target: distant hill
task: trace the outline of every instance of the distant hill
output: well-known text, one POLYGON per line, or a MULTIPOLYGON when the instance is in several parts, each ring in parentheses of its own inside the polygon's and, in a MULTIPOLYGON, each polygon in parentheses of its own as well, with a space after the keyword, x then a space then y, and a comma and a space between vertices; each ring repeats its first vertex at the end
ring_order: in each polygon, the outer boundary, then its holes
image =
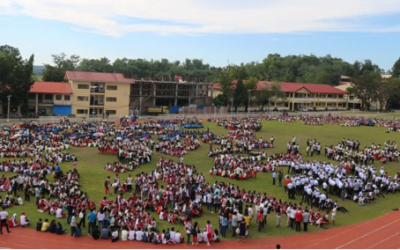
POLYGON ((40 74, 40 77, 43 73, 43 71, 45 67, 43 66, 35 66, 34 64, 33 68, 33 72, 34 74, 39 76, 40 74))

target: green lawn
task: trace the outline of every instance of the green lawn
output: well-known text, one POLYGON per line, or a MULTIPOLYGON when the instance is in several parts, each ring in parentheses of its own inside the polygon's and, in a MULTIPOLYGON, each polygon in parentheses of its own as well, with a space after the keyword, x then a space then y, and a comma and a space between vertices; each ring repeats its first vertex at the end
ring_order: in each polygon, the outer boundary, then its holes
MULTIPOLYGON (((293 136, 297 137, 300 144, 300 150, 305 156, 306 138, 315 139, 321 142, 322 146, 335 144, 345 138, 358 139, 361 143, 361 148, 372 143, 383 144, 386 140, 399 141, 400 133, 385 133, 385 128, 365 127, 343 127, 331 125, 315 126, 307 126, 300 123, 282 123, 275 121, 263 122, 263 128, 256 136, 268 139, 273 135, 275 139, 275 149, 267 149, 267 153, 285 152, 286 144, 293 136)), ((74 148, 69 151, 78 157, 78 169, 81 175, 80 182, 84 191, 88 193, 90 198, 97 203, 104 197, 103 182, 107 176, 115 176, 112 172, 105 171, 104 167, 107 162, 117 161, 116 156, 98 154, 97 149, 91 148, 74 148)), ((221 181, 230 182, 243 188, 270 194, 279 199, 287 200, 287 196, 281 188, 272 185, 272 179, 270 174, 259 173, 256 179, 241 181, 218 177, 214 179, 208 173, 212 165, 213 159, 207 157, 208 145, 203 145, 198 150, 190 152, 184 158, 186 163, 195 165, 198 171, 204 173, 206 180, 210 182, 221 181)), ((390 194, 384 198, 380 198, 374 203, 361 207, 350 201, 339 201, 339 204, 347 208, 350 212, 345 214, 338 213, 336 227, 352 224, 380 216, 398 206, 398 194, 390 194)), ((285 227, 275 228, 275 214, 269 214, 267 228, 261 233, 256 232, 257 227, 254 222, 250 227, 250 234, 252 238, 282 236, 296 234, 294 231, 285 227)), ((20 207, 14 207, 9 210, 10 215, 15 212, 19 215, 21 211, 26 211, 34 226, 38 218, 55 218, 46 214, 38 213, 33 200, 20 207)), ((130 174, 134 175, 138 172, 147 172, 154 169, 159 158, 166 155, 155 153, 151 163, 141 166, 130 174)), ((216 228, 218 223, 217 215, 206 212, 198 220, 203 227, 206 220, 210 220, 216 228)), ((225 135, 228 131, 211 123, 203 124, 218 135, 225 135)), ((400 171, 399 164, 390 163, 385 165, 386 170, 392 175, 400 171)), ((174 226, 174 225, 164 222, 158 222, 158 229, 174 226)), ((323 155, 311 158, 304 157, 304 159, 327 161, 323 155)), ((61 165, 64 172, 72 167, 72 163, 65 163, 61 165)), ((312 226, 310 232, 322 230, 312 226)), ((282 217, 282 226, 286 221, 286 217, 282 217)), ((129 173, 121 175, 123 180, 129 173)), ((66 218, 61 221, 66 225, 66 218)), ((82 233, 87 233, 85 228, 82 233)), ((9 172, 6 176, 12 176, 9 172)), ((175 227, 183 231, 181 227, 175 227)), ((299 202, 299 198, 295 201, 299 202)))

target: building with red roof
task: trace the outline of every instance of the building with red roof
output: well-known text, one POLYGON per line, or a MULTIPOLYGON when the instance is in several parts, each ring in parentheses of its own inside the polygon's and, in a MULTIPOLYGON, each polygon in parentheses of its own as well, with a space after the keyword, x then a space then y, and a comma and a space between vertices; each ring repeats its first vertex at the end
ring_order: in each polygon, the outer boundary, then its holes
POLYGON ((73 93, 70 84, 65 82, 47 82, 35 81, 31 87, 29 94, 28 105, 30 113, 33 113, 41 115, 51 115, 55 114, 62 115, 68 115, 72 114, 71 97, 73 93))
POLYGON ((273 84, 278 84, 286 96, 285 98, 272 98, 274 108, 293 111, 298 110, 339 110, 346 110, 348 106, 347 92, 345 91, 326 84, 292 83, 294 82, 281 82, 259 81, 256 86, 256 91, 261 91, 265 89, 270 89, 273 84))

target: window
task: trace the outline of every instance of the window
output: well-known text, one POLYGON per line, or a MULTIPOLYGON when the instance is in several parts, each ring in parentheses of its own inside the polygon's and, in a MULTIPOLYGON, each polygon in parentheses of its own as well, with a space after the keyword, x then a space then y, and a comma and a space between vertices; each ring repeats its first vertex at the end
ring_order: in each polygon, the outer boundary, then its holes
POLYGON ((113 85, 107 85, 107 90, 116 90, 119 88, 117 86, 113 85))
POLYGON ((343 95, 338 95, 338 98, 343 98, 343 95))
POLYGON ((106 102, 117 102, 117 98, 115 97, 107 97, 106 100, 106 102))
POLYGON ((50 94, 45 94, 45 99, 48 100, 52 100, 53 98, 54 97, 50 94))
POLYGON ((87 84, 78 84, 78 89, 89 89, 89 85, 87 84))
POLYGON ((61 101, 62 100, 62 96, 60 95, 56 95, 56 98, 55 99, 59 101, 61 101))
POLYGON ((77 114, 88 114, 88 110, 86 109, 77 109, 77 114))
POLYGON ((327 98, 333 98, 333 95, 329 94, 328 93, 327 98))
POLYGON ((106 110, 106 114, 109 115, 116 115, 116 110, 106 110))
POLYGON ((70 101, 70 96, 69 95, 65 95, 64 98, 65 101, 70 101))
POLYGON ((86 96, 78 96, 77 99, 79 101, 89 101, 89 98, 86 96))

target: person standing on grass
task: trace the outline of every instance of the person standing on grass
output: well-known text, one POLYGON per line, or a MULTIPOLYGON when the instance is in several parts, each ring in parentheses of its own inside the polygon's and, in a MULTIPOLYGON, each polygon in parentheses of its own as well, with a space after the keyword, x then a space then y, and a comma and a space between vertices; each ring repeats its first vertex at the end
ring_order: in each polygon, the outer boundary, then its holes
POLYGON ((94 208, 88 215, 88 224, 89 222, 88 229, 88 234, 91 235, 91 234, 93 231, 93 230, 96 226, 96 214, 94 210, 94 208))
POLYGON ((0 213, 0 233, 3 234, 3 226, 4 224, 6 228, 8 233, 10 233, 9 226, 7 221, 8 217, 8 213, 5 209, 5 207, 3 207, 1 212, 0 213))
POLYGON ((272 181, 273 179, 272 185, 275 185, 276 181, 277 175, 276 171, 274 170, 272 174, 272 181))
POLYGON ((307 232, 308 231, 308 227, 310 216, 310 214, 307 207, 306 207, 304 212, 302 216, 303 218, 303 226, 304 232, 307 232))
POLYGON ((104 224, 105 214, 103 210, 103 208, 100 208, 99 213, 98 211, 97 216, 98 228, 100 232, 101 230, 105 225, 104 224))
POLYGON ((262 207, 263 211, 263 214, 264 218, 263 223, 265 227, 267 223, 267 220, 268 212, 270 208, 270 204, 268 205, 264 205, 263 209, 262 207))
POLYGON ((213 229, 211 224, 210 221, 207 221, 207 223, 205 227, 205 231, 207 232, 207 246, 210 246, 210 242, 212 239, 212 237, 213 229))
POLYGON ((261 207, 259 211, 258 210, 258 214, 257 216, 259 225, 258 226, 258 231, 261 232, 261 229, 264 228, 264 221, 263 223, 264 218, 263 211, 261 207))
POLYGON ((333 225, 335 225, 335 221, 337 208, 334 206, 332 210, 331 218, 332 224, 333 225))
POLYGON ((191 239, 192 229, 193 228, 190 220, 189 218, 186 222, 185 229, 186 229, 187 237, 187 244, 189 245, 191 244, 190 237, 191 239))
POLYGON ((71 228, 71 237, 74 237, 75 235, 76 230, 77 226, 76 218, 77 217, 73 216, 72 215, 70 224, 71 228))
POLYGON ((232 237, 235 237, 236 235, 236 229, 238 226, 238 222, 237 213, 236 211, 234 212, 233 213, 231 221, 232 237))
POLYGON ((36 186, 35 191, 36 205, 39 210, 40 193, 40 190, 38 186, 37 188, 36 186))
POLYGON ((126 181, 127 185, 127 191, 128 193, 132 193, 132 186, 133 180, 131 176, 131 175, 130 173, 126 181))
POLYGON ((108 176, 105 181, 104 184, 105 192, 106 196, 108 194, 110 194, 110 176, 108 176))
POLYGON ((301 224, 303 221, 303 215, 301 211, 300 212, 300 207, 298 207, 298 208, 295 215, 296 228, 296 232, 300 232, 301 230, 301 224))
POLYGON ((199 232, 198 222, 195 222, 192 229, 193 240, 192 245, 196 245, 200 244, 198 242, 198 230, 199 232))
POLYGON ((297 212, 296 204, 295 204, 290 211, 289 218, 290 216, 290 225, 291 229, 295 229, 295 222, 296 216, 295 216, 296 214, 296 210, 297 212))
POLYGON ((276 209, 276 227, 280 227, 281 219, 281 208, 279 204, 276 209))
POLYGON ((246 240, 245 241, 246 233, 246 225, 244 220, 241 220, 239 223, 239 240, 245 242, 246 240))
POLYGON ((279 188, 280 187, 282 187, 283 171, 281 170, 279 170, 278 177, 279 188))
POLYGON ((229 224, 228 218, 221 212, 219 219, 220 217, 220 232, 222 236, 223 237, 225 238, 226 237, 226 233, 228 226, 228 222, 229 224))
POLYGON ((87 226, 86 225, 86 209, 84 208, 82 208, 79 212, 78 216, 80 219, 78 226, 79 228, 87 226))

